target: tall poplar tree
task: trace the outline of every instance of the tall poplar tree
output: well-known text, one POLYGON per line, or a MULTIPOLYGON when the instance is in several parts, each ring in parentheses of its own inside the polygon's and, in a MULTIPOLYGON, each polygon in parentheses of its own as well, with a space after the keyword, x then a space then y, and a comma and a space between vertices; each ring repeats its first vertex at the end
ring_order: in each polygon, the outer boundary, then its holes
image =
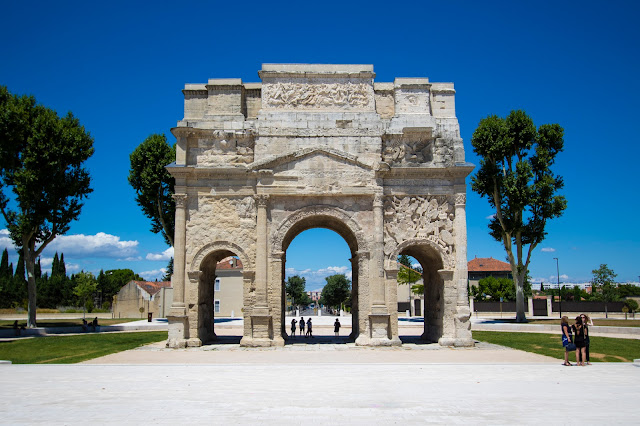
POLYGON ((546 236, 545 226, 548 220, 561 216, 567 205, 565 197, 556 193, 563 188, 563 179, 551 170, 557 154, 563 150, 563 128, 556 124, 544 124, 536 128, 531 118, 522 110, 510 112, 506 119, 493 115, 481 120, 478 127, 473 134, 471 142, 475 153, 480 157, 480 168, 472 179, 472 189, 482 197, 486 197, 495 214, 489 225, 491 236, 504 245, 516 287, 516 322, 525 322, 524 284, 533 251, 546 236))
POLYGON ((89 172, 83 164, 93 153, 93 139, 70 111, 65 117, 59 117, 56 112, 36 103, 35 97, 11 95, 6 87, 0 86, 0 208, 14 244, 23 253, 28 285, 28 327, 36 327, 36 289, 35 262, 46 246, 58 236, 67 233, 71 222, 79 216, 85 198, 91 193, 89 172))

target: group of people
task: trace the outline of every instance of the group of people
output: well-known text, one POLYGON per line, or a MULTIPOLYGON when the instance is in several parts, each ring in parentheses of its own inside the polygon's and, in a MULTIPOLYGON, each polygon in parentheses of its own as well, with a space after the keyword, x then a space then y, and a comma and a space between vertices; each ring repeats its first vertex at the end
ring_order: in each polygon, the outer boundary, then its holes
MULTIPOLYGON (((300 332, 300 336, 305 335, 305 337, 313 337, 312 332, 312 323, 309 317, 305 324, 305 321, 303 316, 300 320, 298 325, 300 332), (306 324, 306 334, 305 331, 305 326, 306 324)), ((296 325, 298 322, 294 317, 291 322, 291 335, 295 337, 296 331, 296 325)))
POLYGON ((88 331, 88 329, 89 325, 92 329, 92 331, 99 331, 98 326, 99 328, 97 316, 95 317, 93 321, 91 323, 87 323, 86 319, 83 319, 82 322, 82 328, 84 332, 88 331))
MULTIPOLYGON (((291 336, 296 336, 296 324, 298 324, 299 331, 301 336, 304 334, 306 338, 310 337, 313 338, 312 331, 312 323, 311 318, 308 318, 305 323, 304 317, 301 317, 299 323, 294 317, 291 321, 291 336), (306 333, 304 332, 306 327, 306 333)), ((334 323, 334 330, 335 336, 339 336, 339 330, 341 325, 337 317, 334 323)))
POLYGON ((569 320, 567 316, 561 317, 562 343, 565 348, 564 359, 564 366, 569 366, 574 365, 569 362, 569 352, 576 351, 576 365, 581 366, 590 365, 589 348, 590 343, 589 334, 589 326, 594 326, 592 321, 585 313, 577 316, 573 325, 569 325, 569 320))

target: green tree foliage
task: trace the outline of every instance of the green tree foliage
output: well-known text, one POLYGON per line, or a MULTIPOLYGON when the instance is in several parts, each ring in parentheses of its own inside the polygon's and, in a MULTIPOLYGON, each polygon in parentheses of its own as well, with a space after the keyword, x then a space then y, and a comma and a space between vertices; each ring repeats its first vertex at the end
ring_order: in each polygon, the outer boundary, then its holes
POLYGON ((605 304, 605 317, 608 318, 608 302, 615 301, 620 298, 614 280, 617 275, 614 271, 605 264, 601 264, 599 268, 592 271, 593 276, 591 281, 595 300, 602 300, 605 304))
POLYGON ((407 267, 410 268, 412 267, 411 262, 411 261, 408 255, 404 254, 398 256, 398 263, 407 267))
POLYGON ((305 289, 306 287, 306 279, 297 275, 288 278, 285 287, 285 291, 287 295, 293 299, 293 304, 295 305, 304 306, 308 305, 312 302, 305 289))
POLYGON ((328 307, 339 308, 349 298, 351 291, 351 281, 347 279, 344 274, 336 274, 325 278, 327 282, 324 287, 321 294, 320 303, 328 307))
POLYGON ((163 281, 171 281, 171 276, 173 275, 174 263, 174 259, 172 256, 169 261, 167 266, 166 271, 163 277, 163 281))
MULTIPOLYGON (((474 296, 475 300, 488 300, 499 301, 502 296, 503 300, 511 302, 516 301, 516 288, 513 280, 506 278, 497 278, 490 276, 479 280, 477 287, 473 286, 471 288, 471 294, 474 296)), ((531 285, 527 279, 524 286, 524 293, 526 297, 530 297, 532 293, 531 285)))
POLYGON ((0 208, 13 242, 23 253, 28 285, 28 327, 36 327, 36 289, 35 262, 47 245, 57 236, 67 232, 71 222, 79 216, 85 198, 91 193, 89 171, 83 167, 84 163, 93 153, 93 140, 76 118, 70 113, 61 118, 53 110, 37 104, 34 97, 13 95, 4 87, 0 87, 0 208))
POLYGON ((91 312, 90 308, 93 304, 92 300, 97 290, 98 283, 92 273, 83 271, 73 276, 73 278, 75 285, 73 292, 74 294, 82 304, 84 308, 91 312))
POLYGON ((628 297, 636 296, 640 296, 640 287, 637 286, 632 284, 618 284, 617 289, 619 296, 623 298, 628 297))
POLYGON ((566 199, 556 193, 563 187, 563 179, 551 171, 556 155, 563 150, 563 129, 557 124, 544 124, 537 128, 529 116, 523 111, 512 111, 506 119, 493 115, 481 120, 472 137, 473 151, 480 157, 480 168, 472 180, 472 189, 482 197, 486 197, 496 213, 489 226, 491 236, 504 245, 516 285, 516 321, 525 322, 524 283, 533 250, 546 236, 545 226, 548 220, 561 216, 566 208, 566 199))
POLYGON ((136 201, 141 208, 145 216, 151 220, 152 225, 151 230, 155 233, 161 233, 168 245, 173 246, 175 219, 175 202, 173 198, 175 181, 164 167, 175 161, 176 155, 176 146, 170 147, 164 134, 152 134, 139 145, 130 156, 131 166, 128 181, 136 192, 136 201))
POLYGON ((629 312, 635 312, 638 310, 639 306, 636 300, 632 299, 627 299, 624 301, 624 305, 628 308, 629 312))
POLYGON ((123 286, 133 280, 138 281, 144 281, 144 279, 130 269, 117 269, 113 270, 101 271, 100 272, 97 278, 97 290, 102 294, 102 301, 111 303, 113 296, 117 294, 123 286))

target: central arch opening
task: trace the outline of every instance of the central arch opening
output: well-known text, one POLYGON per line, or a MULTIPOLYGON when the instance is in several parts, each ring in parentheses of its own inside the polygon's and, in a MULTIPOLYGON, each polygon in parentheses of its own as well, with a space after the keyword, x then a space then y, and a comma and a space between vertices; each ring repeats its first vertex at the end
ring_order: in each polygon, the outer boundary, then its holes
POLYGON ((357 338, 358 318, 358 266, 355 260, 358 249, 356 237, 346 224, 338 219, 328 216, 313 216, 302 220, 292 226, 283 240, 282 250, 285 254, 282 275, 284 279, 282 285, 283 336, 286 340, 286 344, 313 344, 346 343, 357 338), (297 300, 285 291, 288 284, 295 289, 300 280, 304 281, 305 287, 309 300, 297 300), (323 291, 327 285, 337 290, 338 295, 345 290, 346 284, 350 284, 344 302, 339 296, 331 298, 327 291, 323 296, 323 291), (310 318, 312 325, 312 337, 308 335, 308 322, 310 318), (299 327, 303 318, 305 323, 304 332, 299 327), (339 326, 336 336, 336 319, 339 326))

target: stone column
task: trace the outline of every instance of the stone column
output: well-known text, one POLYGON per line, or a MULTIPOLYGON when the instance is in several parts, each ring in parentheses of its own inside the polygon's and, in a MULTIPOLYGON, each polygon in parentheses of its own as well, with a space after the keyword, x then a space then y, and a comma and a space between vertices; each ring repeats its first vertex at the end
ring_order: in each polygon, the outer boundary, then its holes
POLYGON ((257 214, 256 265, 255 274, 256 296, 254 305, 251 310, 251 339, 242 339, 241 344, 247 346, 271 346, 273 342, 273 323, 270 313, 268 301, 268 234, 267 213, 268 195, 264 194, 256 194, 257 214))
POLYGON ((371 263, 372 269, 371 279, 372 291, 372 306, 379 310, 384 306, 385 310, 379 313, 388 313, 388 309, 386 309, 386 301, 384 273, 384 227, 383 204, 381 194, 376 194, 374 198, 373 205, 374 231, 374 240, 372 254, 373 254, 371 263))
POLYGON ((457 305, 457 309, 455 321, 456 327, 456 346, 473 346, 473 340, 471 334, 471 325, 470 320, 471 312, 469 306, 467 286, 468 280, 467 251, 466 212, 466 193, 461 193, 455 194, 455 211, 454 224, 455 234, 456 264, 456 283, 458 292, 457 305))
POLYGON ((267 272, 267 242, 268 238, 267 221, 267 211, 268 195, 256 195, 257 213, 257 223, 256 262, 256 308, 268 308, 267 297, 267 285, 268 281, 267 272))
POLYGON ((169 323, 168 340, 167 346, 171 347, 182 347, 186 346, 189 336, 187 320, 187 310, 185 302, 185 261, 186 239, 186 214, 187 194, 175 194, 173 197, 176 203, 174 241, 174 270, 171 280, 173 291, 173 302, 168 316, 167 317, 169 323))

